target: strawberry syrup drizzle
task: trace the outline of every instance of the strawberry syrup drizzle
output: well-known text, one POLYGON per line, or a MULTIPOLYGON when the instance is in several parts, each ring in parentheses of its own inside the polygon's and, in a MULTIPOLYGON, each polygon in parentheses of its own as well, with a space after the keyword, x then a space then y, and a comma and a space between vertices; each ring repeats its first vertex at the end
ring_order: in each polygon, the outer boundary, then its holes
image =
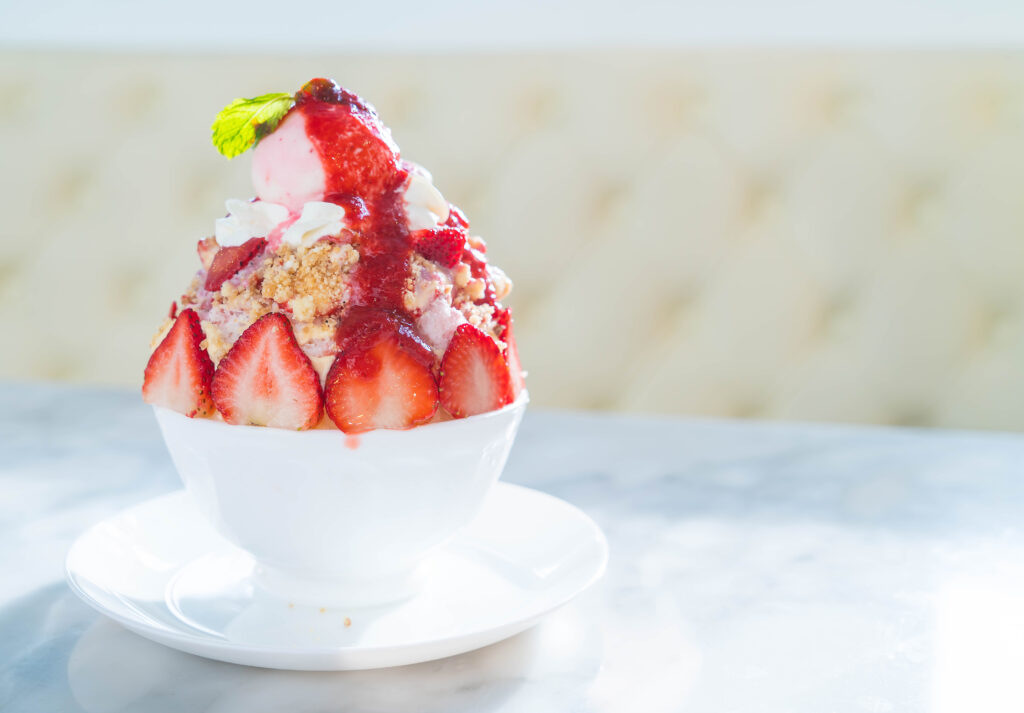
POLYGON ((463 253, 462 261, 469 265, 472 277, 476 279, 483 279, 485 286, 485 292, 483 296, 475 301, 475 304, 486 304, 494 306, 496 302, 496 293, 487 273, 487 266, 486 259, 481 252, 467 245, 463 253))
POLYGON ((397 149, 373 108, 351 93, 326 80, 316 79, 307 84, 296 96, 296 109, 305 113, 307 133, 319 153, 327 181, 326 200, 345 207, 348 224, 355 234, 353 241, 361 256, 353 276, 352 305, 376 307, 405 313, 402 296, 410 270, 412 246, 404 208, 402 188, 409 174, 400 167, 397 149))
POLYGON ((412 243, 406 219, 401 188, 408 175, 403 171, 396 175, 392 188, 376 198, 371 204, 368 215, 362 222, 356 242, 360 253, 360 259, 354 277, 353 304, 361 306, 371 306, 405 313, 403 294, 409 274, 412 255, 412 243))
POLYGON ((390 188, 399 169, 399 153, 387 130, 373 108, 356 95, 348 92, 327 79, 315 79, 305 85, 296 96, 296 109, 305 115, 307 134, 319 153, 327 181, 326 193, 359 196, 369 203, 390 188))
POLYGON ((299 219, 300 213, 291 213, 283 222, 279 224, 267 235, 266 240, 270 250, 275 251, 280 247, 284 233, 287 229, 299 219))
MULTIPOLYGON (((314 79, 296 95, 296 110, 305 113, 307 134, 319 153, 327 181, 326 200, 344 207, 360 258, 354 271, 351 306, 383 309, 406 315, 403 297, 409 275, 414 248, 404 204, 403 188, 409 173, 400 160, 397 148, 373 108, 357 96, 324 79, 314 79)), ((474 278, 485 280, 485 294, 475 303, 495 305, 495 291, 488 278, 485 255, 467 245, 462 257, 474 278)), ((446 225, 466 230, 469 224, 461 211, 453 205, 446 225)))

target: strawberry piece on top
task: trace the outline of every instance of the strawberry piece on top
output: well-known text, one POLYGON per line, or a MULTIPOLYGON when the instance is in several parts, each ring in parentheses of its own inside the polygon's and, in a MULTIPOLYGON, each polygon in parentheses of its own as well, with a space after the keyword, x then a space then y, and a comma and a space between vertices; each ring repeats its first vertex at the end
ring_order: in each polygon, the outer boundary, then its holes
POLYGON ((214 236, 210 236, 197 242, 197 252, 204 270, 209 270, 213 262, 215 256, 220 248, 219 244, 214 236))
POLYGON ((466 234, 463 229, 447 227, 427 229, 412 232, 411 237, 415 250, 424 257, 450 269, 455 267, 461 259, 466 243, 466 234))
POLYGON ((237 246, 223 247, 217 252, 207 273, 204 288, 209 291, 219 291, 224 282, 229 280, 250 262, 255 257, 263 251, 267 243, 266 238, 252 238, 237 246))

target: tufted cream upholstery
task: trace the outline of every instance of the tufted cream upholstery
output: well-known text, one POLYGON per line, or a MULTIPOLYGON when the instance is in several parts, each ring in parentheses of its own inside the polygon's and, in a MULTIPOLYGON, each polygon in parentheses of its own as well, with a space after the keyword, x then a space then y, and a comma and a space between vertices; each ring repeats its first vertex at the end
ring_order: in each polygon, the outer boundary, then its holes
POLYGON ((194 242, 210 232, 226 197, 249 196, 247 160, 223 161, 210 146, 206 129, 219 107, 234 96, 293 89, 312 75, 331 75, 375 102, 407 157, 429 166, 444 194, 465 208, 496 262, 513 277, 520 347, 535 403, 548 406, 616 408, 686 414, 1024 428, 1024 53, 859 53, 714 51, 526 56, 178 57, 148 55, 0 54, 0 376, 138 384, 151 334, 196 267, 194 242))

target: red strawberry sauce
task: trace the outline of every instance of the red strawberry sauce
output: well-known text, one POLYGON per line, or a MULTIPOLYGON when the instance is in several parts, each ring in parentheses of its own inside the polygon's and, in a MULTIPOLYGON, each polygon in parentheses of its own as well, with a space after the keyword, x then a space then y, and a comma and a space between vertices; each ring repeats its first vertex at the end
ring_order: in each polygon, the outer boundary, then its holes
POLYGON ((296 94, 296 109, 305 114, 307 134, 319 153, 327 181, 326 193, 355 195, 367 199, 382 193, 392 186, 399 162, 398 149, 373 108, 356 95, 346 91, 327 79, 313 79, 296 94))
POLYGON ((372 306, 404 312, 402 293, 405 289, 413 250, 404 210, 402 188, 407 176, 406 171, 400 171, 395 178, 393 188, 380 195, 370 205, 368 218, 363 221, 357 246, 360 253, 360 261, 354 276, 353 302, 358 305, 372 306))
POLYGON ((307 133, 319 153, 327 180, 327 200, 343 206, 356 235, 354 242, 360 253, 360 260, 354 275, 353 305, 370 306, 404 312, 402 295, 409 272, 412 247, 404 209, 402 188, 409 173, 401 167, 397 149, 374 109, 357 96, 324 79, 313 79, 296 96, 296 109, 305 113, 307 133))
MULTIPOLYGON (((297 93, 295 110, 305 113, 307 134, 320 155, 327 181, 327 200, 345 207, 360 259, 354 274, 352 306, 367 306, 405 313, 403 298, 414 248, 406 218, 402 189, 410 173, 402 165, 397 148, 375 110, 360 98, 326 79, 313 79, 297 93)), ((487 277, 485 256, 467 246, 461 259, 469 265, 473 278, 483 278, 487 285, 486 293, 477 303, 495 304, 495 293, 487 277)), ((469 225, 461 211, 453 206, 448 224, 464 229, 469 225)))
POLYGON ((476 304, 489 304, 493 306, 496 301, 496 295, 492 284, 487 278, 486 260, 482 253, 474 249, 467 244, 463 253, 462 261, 469 265, 472 276, 475 278, 483 279, 486 286, 484 295, 480 299, 476 300, 476 304))

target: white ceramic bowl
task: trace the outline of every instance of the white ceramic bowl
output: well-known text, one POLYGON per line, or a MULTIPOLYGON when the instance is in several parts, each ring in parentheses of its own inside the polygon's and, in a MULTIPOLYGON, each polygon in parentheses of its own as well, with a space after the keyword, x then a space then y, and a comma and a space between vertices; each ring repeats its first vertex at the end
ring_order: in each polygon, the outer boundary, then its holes
POLYGON ((376 430, 351 438, 336 430, 289 431, 273 428, 231 425, 208 419, 192 419, 160 407, 153 407, 174 465, 202 513, 225 538, 254 555, 261 585, 290 601, 353 606, 380 604, 407 596, 416 591, 418 569, 426 554, 472 520, 503 469, 528 400, 524 391, 516 402, 497 411, 403 431, 376 430))

